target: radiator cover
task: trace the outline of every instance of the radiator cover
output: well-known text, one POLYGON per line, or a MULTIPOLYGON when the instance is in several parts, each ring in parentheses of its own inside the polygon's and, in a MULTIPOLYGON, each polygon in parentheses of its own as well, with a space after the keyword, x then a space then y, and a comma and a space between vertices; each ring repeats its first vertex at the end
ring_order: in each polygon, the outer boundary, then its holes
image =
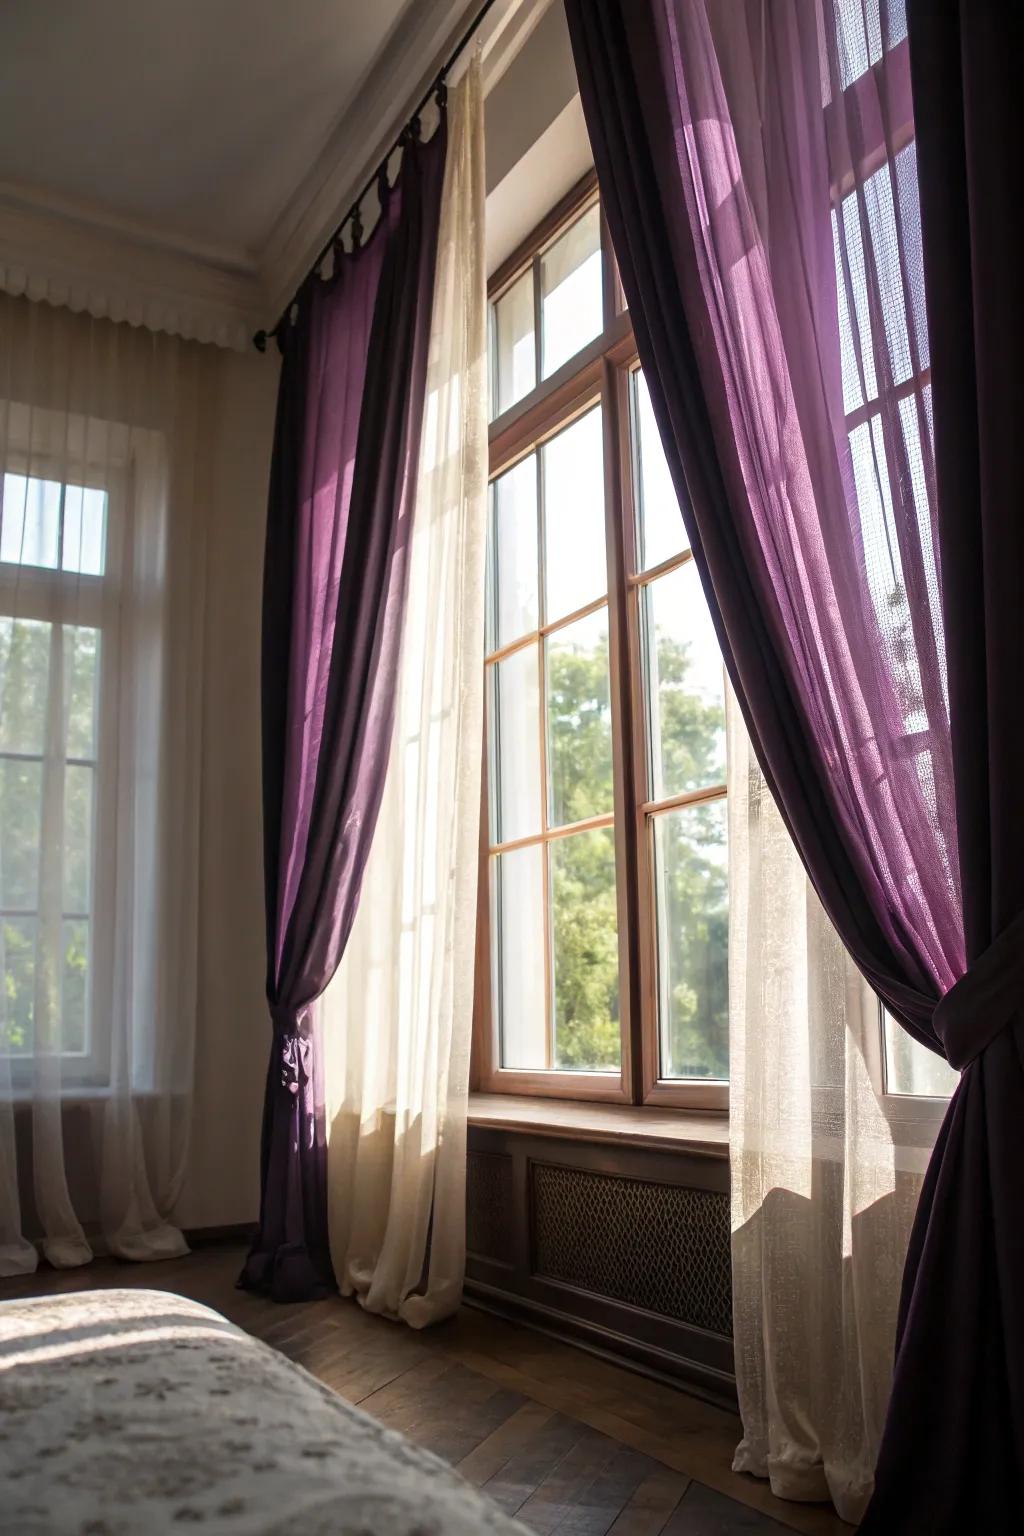
POLYGON ((531 1170, 534 1235, 534 1273, 726 1336, 731 1333, 731 1282, 728 1196, 717 1192, 592 1172, 574 1167, 534 1163, 531 1170))

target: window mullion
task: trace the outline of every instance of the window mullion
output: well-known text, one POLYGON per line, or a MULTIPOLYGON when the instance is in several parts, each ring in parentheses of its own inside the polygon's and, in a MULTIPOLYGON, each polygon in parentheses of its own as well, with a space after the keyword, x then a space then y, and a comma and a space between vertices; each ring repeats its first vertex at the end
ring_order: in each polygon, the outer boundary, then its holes
POLYGON ((58 513, 58 527, 57 570, 61 571, 64 567, 64 542, 66 499, 67 488, 66 483, 61 480, 58 513))
POLYGON ((634 697, 628 579, 630 568, 628 533, 631 517, 631 486, 627 467, 630 462, 629 375, 606 359, 602 371, 602 406, 604 429, 605 488, 605 523, 608 588, 610 697, 612 714, 613 771, 619 948, 620 1035, 623 1079, 628 1095, 636 1103, 642 1103, 643 1087, 641 1022, 640 919, 638 899, 639 868, 634 807, 637 799, 634 742, 634 697))
POLYGON ((541 254, 538 250, 533 257, 531 265, 533 296, 535 370, 535 388, 539 387, 543 380, 543 310, 541 288, 541 254))
MULTIPOLYGON (((554 980, 550 860, 548 843, 550 795, 547 730, 546 643, 542 633, 537 636, 539 753, 541 830, 543 949, 544 959, 545 1065, 548 1070, 553 1069, 555 1062, 554 1037, 554 980)), ((538 615, 542 627, 547 617, 546 570, 546 503, 543 465, 544 455, 541 447, 536 453, 537 495, 538 615)), ((534 259, 534 289, 536 302, 538 347, 538 378, 539 374, 539 313, 539 258, 534 259)))
POLYGON ((59 1055, 61 1030, 60 997, 62 989, 59 966, 62 944, 65 771, 64 664, 63 626, 58 622, 51 623, 50 646, 41 790, 40 839, 39 847, 33 1031, 36 1049, 59 1055))

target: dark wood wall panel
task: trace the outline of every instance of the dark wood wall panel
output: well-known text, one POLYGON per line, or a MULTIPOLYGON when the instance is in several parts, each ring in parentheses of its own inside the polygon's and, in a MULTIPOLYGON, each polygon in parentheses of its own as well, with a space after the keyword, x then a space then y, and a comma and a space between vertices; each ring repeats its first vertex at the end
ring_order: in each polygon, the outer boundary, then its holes
POLYGON ((513 1160, 509 1154, 470 1149, 468 1153, 467 1186, 467 1248, 469 1253, 491 1261, 507 1264, 513 1262, 512 1239, 509 1217, 513 1201, 513 1160))
POLYGON ((735 1403, 731 1325, 728 1159, 689 1151, 587 1141, 471 1126, 469 1134, 467 1298, 477 1304, 568 1338, 599 1353, 623 1359, 653 1375, 675 1380, 718 1402, 735 1403))

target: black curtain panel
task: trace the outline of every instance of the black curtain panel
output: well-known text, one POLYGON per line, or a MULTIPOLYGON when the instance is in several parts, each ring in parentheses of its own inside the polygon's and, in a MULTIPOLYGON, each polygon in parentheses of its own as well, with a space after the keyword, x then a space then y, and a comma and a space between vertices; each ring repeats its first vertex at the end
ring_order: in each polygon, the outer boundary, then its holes
POLYGON ((447 135, 444 105, 439 126, 426 144, 408 134, 396 185, 379 182, 383 210, 365 245, 334 251, 332 274, 307 278, 279 335, 283 354, 267 525, 263 618, 263 775, 268 998, 273 1030, 263 1118, 260 1225, 239 1284, 283 1300, 308 1299, 334 1289, 328 1243, 323 1079, 313 1004, 335 974, 351 929, 380 805, 394 717, 394 697, 417 474, 447 135))

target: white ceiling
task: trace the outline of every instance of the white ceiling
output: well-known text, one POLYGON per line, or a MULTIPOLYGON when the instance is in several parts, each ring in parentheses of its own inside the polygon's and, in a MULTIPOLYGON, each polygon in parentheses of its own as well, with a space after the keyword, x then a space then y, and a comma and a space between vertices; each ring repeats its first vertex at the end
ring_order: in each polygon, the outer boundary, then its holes
POLYGON ((150 226, 175 240, 242 256, 262 250, 282 210, 356 96, 403 14, 417 0, 81 0, 58 6, 43 0, 6 0, 0 7, 0 180, 52 205, 94 205, 110 215, 150 226))
MULTIPOLYGON (((242 349, 255 328, 272 324, 359 187, 386 152, 402 122, 479 9, 481 0, 63 0, 0 0, 0 290, 242 349)), ((565 22, 559 0, 497 0, 480 30, 486 90, 509 78, 488 108, 490 255, 518 238, 517 226, 539 200, 553 201, 590 157, 578 104, 565 22)))

